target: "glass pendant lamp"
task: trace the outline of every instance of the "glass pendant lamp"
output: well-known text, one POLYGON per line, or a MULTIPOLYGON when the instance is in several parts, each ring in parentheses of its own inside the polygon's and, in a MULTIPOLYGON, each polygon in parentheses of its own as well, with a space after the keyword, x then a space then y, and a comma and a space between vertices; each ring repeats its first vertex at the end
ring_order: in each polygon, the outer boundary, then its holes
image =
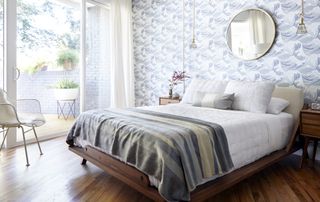
POLYGON ((305 34, 307 33, 307 29, 304 23, 304 0, 301 0, 301 10, 300 17, 300 21, 298 25, 297 32, 297 34, 305 34))
POLYGON ((195 0, 193 2, 193 36, 192 41, 190 47, 191 48, 196 49, 194 48, 198 48, 197 47, 195 36, 195 0))

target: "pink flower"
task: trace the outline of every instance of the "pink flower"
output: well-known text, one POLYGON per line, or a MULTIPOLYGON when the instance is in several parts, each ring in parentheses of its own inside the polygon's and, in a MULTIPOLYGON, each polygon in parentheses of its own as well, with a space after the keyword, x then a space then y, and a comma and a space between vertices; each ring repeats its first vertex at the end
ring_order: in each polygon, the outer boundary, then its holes
POLYGON ((185 71, 174 71, 172 76, 170 80, 169 78, 169 87, 172 88, 183 81, 184 81, 188 78, 191 78, 188 75, 187 76, 185 71))

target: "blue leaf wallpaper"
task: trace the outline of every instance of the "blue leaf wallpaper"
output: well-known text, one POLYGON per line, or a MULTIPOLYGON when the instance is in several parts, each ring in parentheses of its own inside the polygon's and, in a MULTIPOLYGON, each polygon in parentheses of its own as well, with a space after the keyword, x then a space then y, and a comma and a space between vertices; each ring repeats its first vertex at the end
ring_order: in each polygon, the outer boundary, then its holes
MULTIPOLYGON (((192 38, 193 0, 166 0, 133 0, 133 18, 135 73, 136 102, 137 106, 158 104, 158 96, 168 95, 168 81, 173 71, 185 69, 192 78, 198 77, 212 79, 239 80, 268 80, 279 84, 284 83, 304 88, 306 100, 314 100, 319 96, 320 76, 320 0, 305 0, 305 23, 307 27, 308 33, 304 35, 297 35, 296 32, 300 10, 301 0, 196 0, 196 24, 195 28, 197 48, 191 50, 190 45, 192 38), (256 60, 250 61, 241 60, 232 55, 227 45, 225 36, 230 19, 241 10, 255 7, 266 10, 274 19, 277 31, 274 45, 266 55, 256 60), (183 46, 185 55, 183 59, 183 46)), ((179 85, 174 91, 182 94, 183 85, 179 85)))

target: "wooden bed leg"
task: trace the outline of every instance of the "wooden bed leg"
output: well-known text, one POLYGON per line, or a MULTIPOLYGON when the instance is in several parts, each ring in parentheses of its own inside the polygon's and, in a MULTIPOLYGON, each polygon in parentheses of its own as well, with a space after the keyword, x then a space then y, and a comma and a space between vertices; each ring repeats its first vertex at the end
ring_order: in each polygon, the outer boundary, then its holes
POLYGON ((315 159, 318 145, 318 141, 316 138, 314 141, 313 155, 312 157, 313 165, 315 163, 315 159))
POLYGON ((305 137, 303 151, 302 158, 301 156, 300 168, 302 168, 305 160, 307 159, 308 154, 308 150, 309 138, 307 137, 305 137))
POLYGON ((83 159, 81 165, 86 165, 87 160, 85 159, 83 159))

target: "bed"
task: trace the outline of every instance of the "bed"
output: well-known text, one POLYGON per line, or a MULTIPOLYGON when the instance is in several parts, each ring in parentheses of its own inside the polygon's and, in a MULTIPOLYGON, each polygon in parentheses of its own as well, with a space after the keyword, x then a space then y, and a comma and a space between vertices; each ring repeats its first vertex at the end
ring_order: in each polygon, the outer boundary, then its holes
MULTIPOLYGON (((228 162, 228 157, 223 157, 227 161, 217 165, 225 172, 217 172, 213 175, 206 175, 199 178, 191 178, 195 183, 187 183, 186 188, 190 195, 183 198, 181 195, 171 197, 172 193, 168 193, 168 182, 165 182, 145 171, 139 163, 132 162, 120 155, 114 155, 118 152, 111 152, 111 149, 99 146, 95 137, 91 138, 72 135, 76 134, 75 130, 84 130, 88 134, 93 132, 88 132, 89 128, 96 127, 96 123, 93 123, 92 114, 95 114, 96 120, 100 121, 105 112, 101 111, 88 112, 86 116, 82 116, 83 121, 78 120, 78 126, 73 128, 68 137, 69 149, 83 158, 83 165, 88 160, 115 177, 126 183, 133 188, 156 201, 163 201, 188 200, 199 201, 204 200, 224 190, 238 182, 250 176, 264 168, 282 159, 296 150, 295 143, 299 121, 299 114, 303 104, 303 94, 301 90, 293 88, 278 87, 274 91, 272 96, 287 99, 290 103, 285 111, 277 115, 269 114, 263 114, 231 110, 224 110, 209 108, 195 107, 188 104, 174 104, 163 106, 144 107, 120 112, 125 115, 135 117, 136 113, 150 113, 142 116, 149 116, 150 114, 167 115, 174 120, 182 117, 188 121, 190 117, 194 120, 202 121, 201 124, 206 123, 214 123, 223 128, 227 141, 227 146, 223 143, 223 139, 219 141, 223 148, 227 148, 232 163, 228 162)), ((119 110, 113 111, 107 110, 106 113, 120 113, 119 110)), ((188 171, 184 167, 183 171, 188 175, 188 171)), ((215 151, 220 154, 226 151, 221 151, 215 151)), ((190 173, 197 172, 191 169, 190 173)), ((190 157, 189 161, 194 161, 190 157)), ((182 167, 189 164, 185 163, 182 167)), ((159 127, 163 128, 160 123, 159 127)))

